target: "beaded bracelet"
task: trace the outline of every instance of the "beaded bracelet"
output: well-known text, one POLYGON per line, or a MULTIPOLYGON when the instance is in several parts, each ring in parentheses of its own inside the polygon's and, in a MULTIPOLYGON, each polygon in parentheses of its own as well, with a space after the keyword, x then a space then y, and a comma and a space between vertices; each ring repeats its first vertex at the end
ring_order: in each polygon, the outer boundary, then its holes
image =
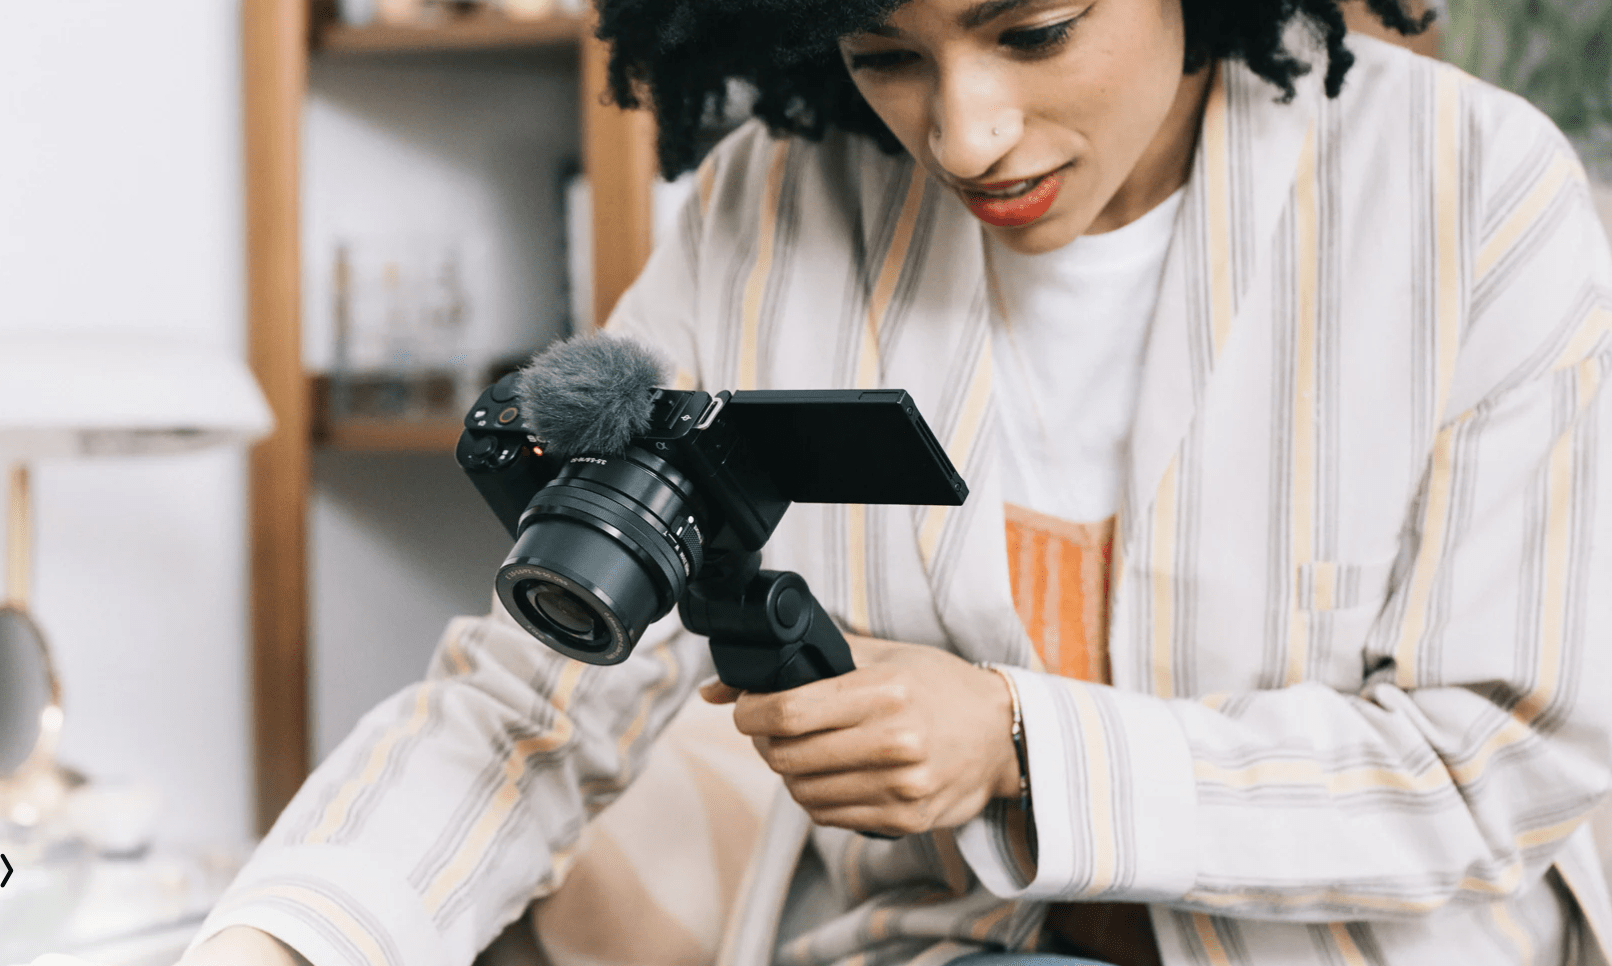
POLYGON ((1011 734, 1018 766, 1020 808, 1027 814, 1030 810, 1030 788, 1027 747, 1025 738, 1020 701, 1015 682, 1010 674, 1002 667, 992 662, 980 661, 975 666, 994 672, 1001 677, 1006 685, 1010 698, 1012 719, 1011 734))

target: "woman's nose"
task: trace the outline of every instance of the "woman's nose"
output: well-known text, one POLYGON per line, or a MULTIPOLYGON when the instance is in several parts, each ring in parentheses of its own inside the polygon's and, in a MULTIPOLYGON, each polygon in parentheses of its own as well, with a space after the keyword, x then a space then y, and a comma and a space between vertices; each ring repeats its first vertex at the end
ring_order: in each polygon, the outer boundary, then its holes
POLYGON ((1023 133, 1023 113, 996 89, 986 74, 957 70, 943 76, 933 97, 929 146, 936 161, 946 172, 959 179, 974 180, 986 175, 1019 141, 1023 133))

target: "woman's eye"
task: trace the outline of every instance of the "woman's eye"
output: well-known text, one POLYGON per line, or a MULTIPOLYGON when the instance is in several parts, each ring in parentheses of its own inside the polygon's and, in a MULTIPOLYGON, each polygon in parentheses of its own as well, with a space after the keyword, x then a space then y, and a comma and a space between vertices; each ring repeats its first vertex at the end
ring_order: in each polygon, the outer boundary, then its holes
POLYGON ((851 70, 889 71, 902 67, 916 60, 917 56, 914 52, 900 50, 892 50, 850 55, 849 64, 851 70))
POLYGON ((1011 30, 1002 34, 1000 38, 1001 43, 1015 50, 1034 53, 1050 52, 1065 41, 1079 18, 1075 17, 1061 22, 1038 28, 1011 30))

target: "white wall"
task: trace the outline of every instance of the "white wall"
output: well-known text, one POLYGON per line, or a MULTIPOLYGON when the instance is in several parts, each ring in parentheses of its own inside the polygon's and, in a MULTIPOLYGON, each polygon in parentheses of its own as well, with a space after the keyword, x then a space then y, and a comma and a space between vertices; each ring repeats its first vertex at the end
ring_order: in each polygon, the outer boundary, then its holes
MULTIPOLYGON (((0 271, 0 352, 8 333, 32 329, 158 333, 239 351, 244 342, 238 4, 229 0, 76 0, 68 4, 0 0, 0 271)), ((67 695, 63 757, 95 777, 127 776, 158 783, 169 801, 160 836, 169 841, 232 843, 250 834, 244 465, 239 452, 162 459, 42 466, 37 476, 36 615, 57 649, 67 695)))
POLYGON ((346 736, 361 715, 384 697, 423 677, 428 659, 448 619, 456 614, 485 613, 491 605, 494 575, 509 549, 510 539, 448 454, 380 454, 322 453, 317 457, 310 533, 311 581, 315 590, 313 616, 312 722, 315 757, 321 760, 346 736))

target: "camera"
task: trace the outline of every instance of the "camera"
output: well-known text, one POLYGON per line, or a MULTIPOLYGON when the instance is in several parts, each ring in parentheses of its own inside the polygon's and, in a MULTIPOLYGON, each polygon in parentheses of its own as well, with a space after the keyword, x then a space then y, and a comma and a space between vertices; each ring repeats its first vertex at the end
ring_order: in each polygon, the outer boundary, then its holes
POLYGON ((626 660, 646 627, 678 605, 684 626, 709 636, 720 677, 746 690, 778 690, 851 669, 843 639, 798 574, 760 570, 760 552, 792 502, 961 505, 969 490, 906 392, 901 390, 689 391, 647 388, 647 427, 633 433, 622 452, 551 453, 547 441, 529 428, 545 400, 523 397, 517 372, 485 390, 466 416, 455 457, 515 542, 495 581, 498 598, 521 627, 552 648, 579 661, 606 666, 626 660))

